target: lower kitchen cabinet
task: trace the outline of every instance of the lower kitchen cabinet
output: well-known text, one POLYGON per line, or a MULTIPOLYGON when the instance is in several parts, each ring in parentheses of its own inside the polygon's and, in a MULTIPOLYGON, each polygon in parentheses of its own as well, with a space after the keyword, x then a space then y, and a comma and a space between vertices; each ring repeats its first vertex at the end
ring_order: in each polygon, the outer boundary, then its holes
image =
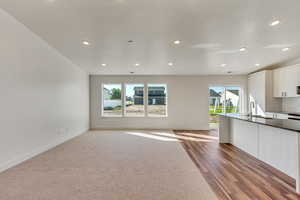
POLYGON ((298 160, 298 135, 300 133, 272 127, 249 122, 235 119, 230 119, 230 143, 235 146, 257 158, 267 163, 277 169, 281 171, 294 178, 297 178, 298 160))
POLYGON ((258 129, 259 137, 259 147, 258 158, 292 177, 296 179, 297 173, 297 166, 298 144, 298 133, 281 129, 271 127, 267 126, 259 125, 258 129))
POLYGON ((252 155, 253 156, 258 157, 258 128, 257 124, 247 122, 239 120, 231 120, 231 143, 235 146, 252 155))

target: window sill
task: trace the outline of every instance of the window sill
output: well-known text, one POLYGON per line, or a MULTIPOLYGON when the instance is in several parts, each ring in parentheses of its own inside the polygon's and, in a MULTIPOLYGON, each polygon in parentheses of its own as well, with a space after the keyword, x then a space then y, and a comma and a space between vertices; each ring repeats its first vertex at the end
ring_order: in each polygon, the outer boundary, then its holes
POLYGON ((101 116, 101 118, 168 118, 168 116, 101 116))

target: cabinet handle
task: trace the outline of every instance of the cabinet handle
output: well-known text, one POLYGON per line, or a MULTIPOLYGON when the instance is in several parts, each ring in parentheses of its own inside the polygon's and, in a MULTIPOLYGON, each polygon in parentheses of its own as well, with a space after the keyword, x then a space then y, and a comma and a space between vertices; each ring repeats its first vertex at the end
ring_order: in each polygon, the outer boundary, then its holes
POLYGON ((287 92, 282 92, 282 97, 287 97, 287 92))

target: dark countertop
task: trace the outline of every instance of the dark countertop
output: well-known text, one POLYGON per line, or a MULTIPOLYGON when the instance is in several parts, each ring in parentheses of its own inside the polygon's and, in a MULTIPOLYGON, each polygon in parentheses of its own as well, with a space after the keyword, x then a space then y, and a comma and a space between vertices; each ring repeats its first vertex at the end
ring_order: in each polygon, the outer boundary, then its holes
POLYGON ((292 116, 300 116, 300 113, 296 113, 295 111, 295 113, 289 112, 290 113, 286 113, 292 116))
POLYGON ((285 114, 293 116, 300 116, 300 113, 298 112, 269 112, 269 111, 266 113, 274 113, 285 114))
POLYGON ((219 114, 219 115, 227 117, 236 119, 250 122, 273 127, 298 132, 300 133, 300 122, 299 120, 283 119, 269 119, 254 117, 250 117, 244 114, 241 114, 229 113, 227 114, 219 114))

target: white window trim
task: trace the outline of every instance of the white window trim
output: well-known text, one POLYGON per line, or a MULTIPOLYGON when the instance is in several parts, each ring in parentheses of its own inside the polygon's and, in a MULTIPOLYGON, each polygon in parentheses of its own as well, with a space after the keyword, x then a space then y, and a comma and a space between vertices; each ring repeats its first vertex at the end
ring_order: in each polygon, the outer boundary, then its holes
POLYGON ((166 113, 165 115, 157 116, 151 116, 150 114, 150 117, 147 109, 147 116, 147 117, 152 118, 167 118, 168 116, 168 84, 164 83, 147 83, 147 107, 148 109, 149 104, 148 106, 148 91, 149 85, 165 85, 166 91, 166 113))
POLYGON ((122 118, 124 113, 123 100, 123 92, 124 94, 123 88, 123 84, 121 83, 102 83, 101 86, 101 117, 104 118, 122 118), (121 85, 121 97, 122 107, 121 105, 122 109, 122 115, 105 115, 104 112, 104 95, 103 93, 104 85, 121 85))
POLYGON ((146 118, 144 117, 151 118, 167 118, 168 116, 168 84, 164 83, 123 83, 117 82, 119 83, 101 83, 101 94, 100 92, 101 98, 101 117, 104 118, 146 118), (143 85, 144 87, 144 115, 136 116, 127 116, 126 113, 126 85, 136 85, 143 85), (166 91, 166 114, 164 115, 159 116, 151 115, 149 117, 148 108, 148 89, 149 85, 165 85, 166 91), (105 115, 104 112, 104 96, 103 91, 104 85, 121 85, 121 93, 122 111, 122 115, 105 115))
MULTIPOLYGON (((240 96, 239 107, 239 111, 242 112, 245 110, 244 103, 245 98, 244 93, 244 88, 240 85, 209 85, 208 90, 208 96, 210 95, 210 91, 209 91, 211 87, 222 87, 224 88, 225 96, 225 100, 226 98, 226 88, 232 87, 236 87, 240 89, 239 92, 240 90, 240 96)), ((223 111, 226 115, 226 100, 225 102, 225 106, 223 106, 223 111)), ((208 108, 209 110, 209 105, 208 108)))
POLYGON ((139 118, 146 117, 146 107, 147 107, 145 103, 146 96, 145 93, 145 89, 146 85, 143 83, 124 83, 124 102, 122 102, 123 104, 123 108, 124 112, 123 115, 124 117, 135 118, 139 118), (131 116, 126 115, 126 86, 128 85, 143 85, 144 89, 143 90, 144 94, 143 99, 144 106, 143 104, 144 109, 144 113, 143 115, 131 116))

